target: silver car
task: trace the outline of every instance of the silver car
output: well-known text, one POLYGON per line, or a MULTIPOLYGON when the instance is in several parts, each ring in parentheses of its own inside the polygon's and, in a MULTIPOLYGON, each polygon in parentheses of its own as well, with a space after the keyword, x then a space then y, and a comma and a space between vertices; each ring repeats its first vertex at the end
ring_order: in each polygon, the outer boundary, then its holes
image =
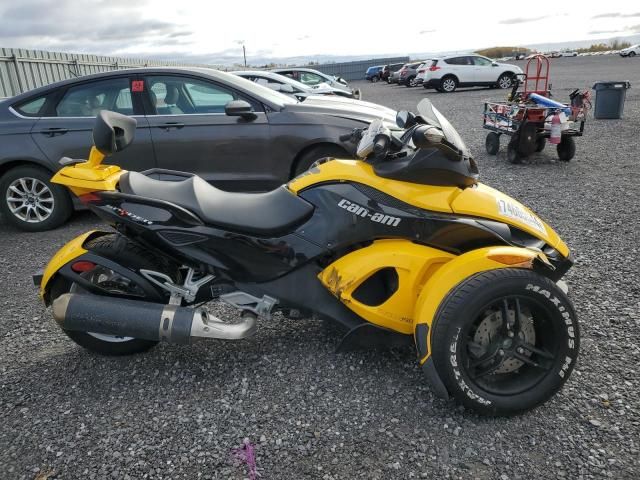
POLYGON ((309 68, 293 67, 273 69, 273 72, 285 75, 306 85, 311 86, 317 86, 324 83, 342 92, 341 95, 350 98, 361 99, 361 93, 359 89, 352 89, 344 79, 309 68))

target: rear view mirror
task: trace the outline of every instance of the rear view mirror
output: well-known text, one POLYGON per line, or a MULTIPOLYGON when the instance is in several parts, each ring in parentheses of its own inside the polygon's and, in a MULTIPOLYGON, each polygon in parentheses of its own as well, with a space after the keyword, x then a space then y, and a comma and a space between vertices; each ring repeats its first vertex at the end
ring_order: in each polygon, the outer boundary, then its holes
POLYGON ((106 110, 101 110, 97 115, 93 130, 93 139, 94 145, 99 152, 106 156, 123 150, 132 143, 135 136, 135 132, 137 124, 135 119, 118 113, 106 110))
POLYGON ((234 100, 229 102, 225 106, 225 114, 228 116, 237 116, 242 117, 246 119, 255 119, 256 115, 253 111, 252 106, 247 102, 243 100, 234 100))
POLYGON ((396 117, 396 123, 398 127, 404 129, 408 129, 416 123, 415 116, 412 112, 404 111, 398 111, 396 117))

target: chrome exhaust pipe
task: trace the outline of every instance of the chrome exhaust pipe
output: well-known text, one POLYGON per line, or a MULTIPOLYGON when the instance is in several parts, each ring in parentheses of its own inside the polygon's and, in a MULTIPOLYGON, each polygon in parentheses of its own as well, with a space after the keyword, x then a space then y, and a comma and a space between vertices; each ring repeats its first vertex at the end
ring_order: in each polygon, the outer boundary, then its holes
POLYGON ((245 338, 254 334, 257 328, 257 317, 255 313, 243 310, 241 322, 227 323, 209 314, 206 310, 199 308, 192 308, 148 302, 84 294, 64 294, 53 301, 53 316, 62 329, 76 331, 91 332, 156 341, 165 341, 171 343, 189 344, 193 338, 208 338, 234 340, 245 338))

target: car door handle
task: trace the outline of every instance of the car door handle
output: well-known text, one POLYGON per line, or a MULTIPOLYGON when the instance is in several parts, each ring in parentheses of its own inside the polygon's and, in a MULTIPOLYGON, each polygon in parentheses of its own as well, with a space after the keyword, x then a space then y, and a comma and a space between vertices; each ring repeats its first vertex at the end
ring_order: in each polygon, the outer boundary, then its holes
POLYGON ((184 127, 184 125, 183 123, 175 122, 168 122, 160 126, 160 128, 164 129, 167 131, 168 131, 172 128, 180 129, 184 127))
POLYGON ((50 137, 53 137, 57 135, 61 135, 66 134, 69 130, 68 128, 54 127, 50 127, 52 128, 45 129, 40 132, 41 133, 50 137))

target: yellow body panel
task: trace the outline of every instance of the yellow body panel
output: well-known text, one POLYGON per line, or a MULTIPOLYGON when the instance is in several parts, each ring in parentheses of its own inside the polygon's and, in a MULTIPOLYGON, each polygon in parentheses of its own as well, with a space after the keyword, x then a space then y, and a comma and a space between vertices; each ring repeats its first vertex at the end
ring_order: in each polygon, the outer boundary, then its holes
POLYGON ((491 219, 506 223, 511 224, 545 241, 566 258, 569 254, 569 250, 567 246, 560 238, 557 233, 535 215, 530 209, 508 196, 486 185, 479 184, 475 187, 464 189, 453 201, 451 206, 454 213, 491 219))
POLYGON ((405 334, 412 334, 414 329, 414 307, 425 282, 434 271, 455 257, 451 254, 432 248, 416 244, 406 240, 378 240, 369 246, 345 255, 328 266, 318 276, 323 285, 349 308, 363 318, 372 323, 405 334), (394 267, 398 275, 398 289, 382 305, 372 306, 360 302, 353 297, 353 292, 373 274, 386 267, 394 267))
POLYGON ((426 210, 451 213, 452 211, 450 205, 452 201, 462 190, 456 187, 431 186, 388 179, 377 176, 370 164, 356 160, 332 160, 313 168, 289 182, 288 188, 295 193, 315 184, 332 181, 339 182, 356 182, 364 184, 381 191, 402 201, 426 210))
POLYGON ((125 172, 119 166, 113 165, 102 165, 105 156, 92 146, 88 161, 84 162, 62 168, 52 177, 51 181, 68 187, 74 194, 78 196, 96 191, 114 191, 121 175, 125 172))
POLYGON ((439 269, 426 281, 415 306, 415 325, 425 323, 430 327, 425 358, 420 359, 420 363, 424 363, 431 353, 430 349, 432 328, 432 323, 437 311, 445 297, 455 286, 476 273, 503 268, 531 268, 533 261, 538 258, 545 263, 549 262, 543 253, 517 247, 499 246, 478 249, 462 254, 439 269), (509 263, 501 263, 505 261, 509 263))
POLYGON ((48 284, 51 279, 58 270, 72 260, 87 252, 87 250, 83 248, 84 243, 88 237, 96 231, 90 231, 80 235, 69 242, 56 252, 56 254, 52 257, 44 271, 40 286, 40 294, 41 298, 44 297, 48 284))

